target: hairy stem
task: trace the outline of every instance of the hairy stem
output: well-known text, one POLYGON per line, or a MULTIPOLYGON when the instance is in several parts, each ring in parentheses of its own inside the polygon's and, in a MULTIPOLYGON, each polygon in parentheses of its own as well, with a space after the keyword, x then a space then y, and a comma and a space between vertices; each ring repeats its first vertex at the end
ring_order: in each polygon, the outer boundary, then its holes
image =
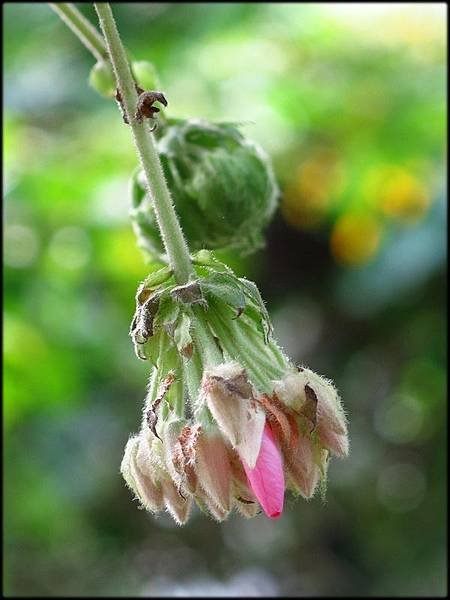
POLYGON ((97 61, 103 61, 108 60, 108 54, 107 49, 102 37, 95 27, 86 19, 72 3, 49 3, 49 5, 61 18, 75 34, 89 51, 93 54, 97 61))
POLYGON ((141 123, 135 116, 138 96, 125 51, 118 32, 109 3, 94 3, 97 12, 122 101, 123 107, 131 127, 136 148, 145 174, 150 195, 153 202, 158 224, 171 267, 178 283, 182 284, 188 281, 193 272, 189 251, 175 211, 168 187, 166 183, 153 136, 145 118, 141 123))

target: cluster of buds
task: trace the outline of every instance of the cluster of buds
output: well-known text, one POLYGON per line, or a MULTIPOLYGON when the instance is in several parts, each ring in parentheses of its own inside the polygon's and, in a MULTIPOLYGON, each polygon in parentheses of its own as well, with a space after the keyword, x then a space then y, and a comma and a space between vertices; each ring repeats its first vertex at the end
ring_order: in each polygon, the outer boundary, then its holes
MULTIPOLYGON (((200 119, 167 119, 156 129, 156 139, 158 152, 180 222, 190 248, 195 251, 206 247, 213 250, 228 249, 244 254, 252 252, 263 246, 263 232, 276 209, 279 192, 270 162, 263 150, 254 142, 243 136, 236 126, 230 123, 213 123, 200 119)), ((165 252, 152 202, 143 172, 138 168, 131 179, 131 204, 130 215, 139 245, 148 256, 162 258, 165 252)))
POLYGON ((208 251, 201 251, 194 256, 195 276, 187 285, 177 285, 169 268, 164 267, 150 275, 140 286, 136 297, 137 307, 130 331, 138 357, 153 364, 140 433, 128 440, 121 468, 122 474, 142 506, 152 512, 167 509, 179 524, 185 523, 194 504, 218 521, 225 520, 233 508, 246 517, 252 517, 263 511, 269 518, 278 518, 282 513, 286 489, 309 500, 325 478, 330 454, 345 456, 349 452, 346 419, 336 390, 330 382, 304 367, 294 367, 273 338, 270 321, 256 285, 237 276, 208 251))

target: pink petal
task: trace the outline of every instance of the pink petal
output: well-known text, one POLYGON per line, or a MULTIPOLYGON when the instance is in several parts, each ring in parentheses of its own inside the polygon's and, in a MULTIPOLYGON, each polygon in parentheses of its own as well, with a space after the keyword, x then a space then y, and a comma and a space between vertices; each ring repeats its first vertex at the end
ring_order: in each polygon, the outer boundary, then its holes
POLYGON ((285 483, 284 478, 282 458, 278 449, 270 426, 266 422, 263 434, 260 451, 256 463, 255 468, 250 469, 245 460, 241 458, 250 486, 267 516, 271 518, 280 518, 283 508, 285 483))

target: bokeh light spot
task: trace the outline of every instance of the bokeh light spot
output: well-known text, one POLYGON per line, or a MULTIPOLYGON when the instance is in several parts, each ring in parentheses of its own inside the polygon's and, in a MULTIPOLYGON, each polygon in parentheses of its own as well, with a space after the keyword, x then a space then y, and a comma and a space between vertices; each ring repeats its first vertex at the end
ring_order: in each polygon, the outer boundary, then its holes
POLYGON ((349 213, 342 216, 336 223, 332 232, 330 241, 332 254, 337 262, 349 266, 355 266, 366 263, 374 256, 379 247, 381 239, 381 230, 380 225, 377 219, 369 214, 363 213, 353 214, 349 213))
POLYGON ((344 172, 343 167, 338 157, 333 151, 326 149, 320 149, 311 153, 310 157, 299 165, 295 174, 295 178, 286 188, 282 203, 282 211, 287 221, 301 229, 315 228, 324 220, 328 213, 335 197, 341 192, 344 180, 344 172))
POLYGON ((14 268, 24 268, 33 264, 37 256, 39 244, 37 235, 33 229, 28 226, 20 224, 12 224, 6 226, 5 230, 4 251, 4 259, 6 265, 14 268))
POLYGON ((391 442, 402 444, 412 442, 419 436, 423 425, 424 418, 422 405, 411 395, 407 394, 397 394, 378 406, 374 415, 375 427, 381 437, 391 442))
POLYGON ((91 245, 90 240, 86 232, 82 229, 78 227, 69 226, 59 229, 54 233, 50 242, 49 253, 54 262, 65 269, 72 270, 83 268, 89 260, 91 252, 91 245))
POLYGON ((402 169, 398 169, 391 174, 384 183, 384 188, 379 197, 380 206, 383 212, 387 217, 413 223, 423 218, 426 213, 431 202, 431 197, 429 192, 423 183, 416 177, 407 171, 402 169))
POLYGON ((378 479, 377 488, 377 492, 380 502, 393 512, 406 512, 414 509, 418 507, 423 499, 426 488, 425 478, 421 469, 416 465, 405 463, 401 463, 388 466, 381 473, 378 479))

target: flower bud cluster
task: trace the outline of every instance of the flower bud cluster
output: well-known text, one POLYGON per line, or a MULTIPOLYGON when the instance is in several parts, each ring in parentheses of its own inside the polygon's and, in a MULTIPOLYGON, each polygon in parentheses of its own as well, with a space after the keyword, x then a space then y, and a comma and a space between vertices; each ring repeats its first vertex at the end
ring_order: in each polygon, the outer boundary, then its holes
POLYGON ((345 415, 336 390, 330 382, 304 367, 294 367, 273 339, 270 321, 256 286, 237 276, 205 250, 194 257, 195 277, 185 286, 176 285, 170 270, 164 267, 149 276, 139 288, 136 298, 137 307, 130 331, 137 355, 153 364, 140 432, 128 441, 121 469, 123 476, 143 507, 155 513, 166 508, 179 524, 185 523, 194 504, 218 521, 225 520, 233 508, 246 517, 252 517, 262 511, 270 518, 277 518, 282 514, 285 488, 309 500, 325 478, 330 454, 343 457, 348 453, 348 439, 345 415))
MULTIPOLYGON (((262 232, 268 224, 277 206, 278 190, 269 159, 260 147, 243 136, 235 125, 223 123, 215 124, 199 119, 169 119, 156 130, 158 152, 169 185, 180 222, 190 248, 197 250, 205 247, 209 249, 231 249, 243 253, 252 252, 263 245, 262 232)), ((131 179, 131 207, 130 214, 140 247, 151 256, 161 256, 164 252, 151 197, 147 191, 143 173, 138 169, 131 179)))

